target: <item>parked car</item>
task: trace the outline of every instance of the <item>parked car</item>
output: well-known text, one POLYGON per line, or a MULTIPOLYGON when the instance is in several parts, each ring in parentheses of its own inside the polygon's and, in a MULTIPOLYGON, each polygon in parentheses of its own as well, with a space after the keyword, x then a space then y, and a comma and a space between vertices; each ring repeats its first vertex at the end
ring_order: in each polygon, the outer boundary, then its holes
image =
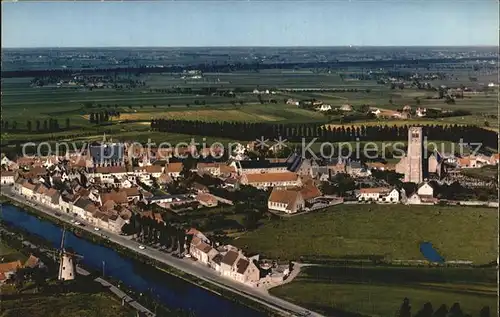
POLYGON ((142 250, 146 249, 145 248, 143 245, 139 245, 139 247, 138 248, 142 250))
POLYGON ((94 227, 95 232, 96 231, 97 231, 101 230, 97 227, 94 227))

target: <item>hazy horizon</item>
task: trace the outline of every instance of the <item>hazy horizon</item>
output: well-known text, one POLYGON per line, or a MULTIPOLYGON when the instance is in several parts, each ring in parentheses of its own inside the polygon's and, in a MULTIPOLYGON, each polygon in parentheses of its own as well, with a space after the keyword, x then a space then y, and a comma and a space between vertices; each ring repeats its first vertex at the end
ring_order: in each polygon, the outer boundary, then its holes
POLYGON ((103 48, 107 49, 146 48, 169 49, 179 49, 202 48, 498 48, 498 46, 486 44, 487 45, 481 45, 476 45, 404 45, 400 46, 390 45, 365 45, 361 46, 359 45, 345 46, 326 45, 322 46, 318 45, 313 45, 303 46, 299 45, 295 46, 260 46, 256 45, 250 46, 208 46, 67 46, 55 47, 57 46, 49 47, 50 46, 42 47, 2 47, 2 49, 10 50, 15 49, 96 49, 103 48))
POLYGON ((2 48, 65 48, 182 47, 347 47, 351 45, 355 47, 462 47, 498 46, 498 2, 493 0, 450 2, 446 0, 410 0, 373 2, 357 0, 317 1, 196 1, 64 2, 2 2, 2 48))

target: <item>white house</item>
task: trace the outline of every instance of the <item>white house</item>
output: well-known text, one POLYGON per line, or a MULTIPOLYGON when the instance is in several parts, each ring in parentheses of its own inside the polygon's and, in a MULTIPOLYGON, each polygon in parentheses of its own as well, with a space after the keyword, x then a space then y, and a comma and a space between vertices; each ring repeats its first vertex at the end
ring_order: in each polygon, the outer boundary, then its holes
POLYGON ((68 213, 73 213, 73 208, 74 204, 79 198, 79 197, 72 195, 61 195, 59 201, 59 206, 61 211, 68 213))
POLYGON ((495 165, 499 164, 499 159, 500 157, 498 153, 491 155, 490 159, 489 160, 489 164, 495 165))
POLYGON ((380 197, 379 201, 383 202, 392 203, 398 203, 400 200, 400 194, 398 190, 394 188, 390 191, 390 192, 380 197))
POLYGON ((344 111, 345 111, 349 112, 353 110, 352 106, 348 104, 346 104, 342 105, 339 109, 339 110, 344 111))
POLYGON ((458 158, 457 161, 457 166, 460 168, 475 168, 482 167, 483 165, 483 163, 478 161, 475 156, 469 156, 467 157, 458 158))
POLYGON ((102 204, 101 196, 98 190, 94 189, 91 189, 88 195, 88 199, 99 204, 99 205, 103 205, 102 204))
POLYGON ((419 195, 415 192, 406 199, 405 204, 412 205, 431 205, 435 204, 437 200, 434 198, 421 196, 419 195))
POLYGON ((288 186, 292 187, 301 186, 301 181, 299 175, 295 173, 289 172, 277 172, 279 173, 245 174, 241 177, 240 183, 244 185, 248 185, 263 189, 265 188, 279 186, 284 187, 288 186))
POLYGON ((328 111, 330 111, 332 109, 331 105, 327 104, 322 104, 322 105, 314 109, 317 111, 323 112, 328 111))
POLYGON ((416 113, 417 117, 425 117, 426 115, 426 113, 427 109, 425 108, 420 108, 420 107, 416 109, 416 113))
POLYGON ((235 249, 231 249, 221 257, 221 259, 219 255, 214 256, 214 260, 209 262, 212 267, 218 268, 219 273, 223 276, 239 282, 248 284, 253 285, 259 281, 260 275, 259 269, 255 265, 252 260, 244 256, 240 250, 235 249))
POLYGON ((244 283, 250 284, 254 284, 258 282, 260 277, 260 272, 256 265, 255 265, 251 259, 240 257, 235 266, 235 270, 233 276, 234 279, 239 282, 244 283))
MULTIPOLYGON (((81 174, 79 172, 71 170, 67 175, 68 180, 71 181, 75 179, 78 181, 81 181, 81 174)), ((61 179, 63 179, 62 176, 61 179)))
POLYGON ((2 157, 0 161, 0 165, 4 166, 8 166, 13 162, 7 158, 9 157, 3 156, 2 157))
POLYGON ((190 229, 186 231, 186 235, 193 235, 193 237, 197 237, 198 238, 202 241, 206 243, 210 243, 210 241, 208 238, 208 237, 198 230, 194 228, 190 228, 190 229))
POLYGON ((305 208, 305 202, 300 190, 288 190, 284 189, 274 188, 268 200, 268 209, 283 212, 290 214, 295 213, 305 208))
POLYGON ((47 205, 52 208, 57 209, 59 208, 60 195, 59 191, 53 188, 51 188, 47 190, 46 191, 43 196, 44 196, 44 200, 43 202, 47 205))
POLYGON ((3 185, 10 185, 14 184, 15 180, 15 174, 17 174, 13 171, 0 171, 0 184, 3 185))
POLYGON ((165 173, 167 174, 173 178, 177 178, 179 177, 183 167, 182 163, 178 162, 172 162, 174 163, 170 163, 166 166, 165 173))
POLYGON ((98 177, 105 181, 108 180, 114 180, 115 177, 122 178, 120 177, 126 176, 127 172, 126 168, 122 166, 106 166, 104 167, 97 167, 90 176, 93 177, 98 177))
POLYGON ((86 211, 86 207, 90 204, 94 205, 93 204, 88 198, 80 198, 74 203, 73 208, 73 213, 74 213, 78 216, 83 219, 87 218, 86 217, 87 212, 86 211))
POLYGON ((58 163, 59 162, 59 158, 55 156, 49 156, 44 158, 43 163, 42 165, 46 168, 49 168, 54 165, 58 163))
POLYGON ((132 183, 129 179, 125 178, 121 180, 120 181, 120 187, 123 188, 130 188, 132 187, 132 183))
POLYGON ((117 215, 112 215, 114 216, 109 217, 108 222, 108 229, 113 232, 116 233, 120 233, 121 231, 121 229, 128 221, 117 215))
POLYGON ((218 254, 218 252, 208 244, 204 242, 199 238, 195 236, 194 236, 191 243, 189 251, 191 255, 201 263, 207 265, 208 265, 210 260, 216 255, 218 254))
POLYGON ((433 197, 433 187, 428 184, 427 182, 424 182, 418 185, 417 194, 420 196, 428 196, 433 197))
POLYGON ((156 178, 160 177, 164 170, 164 167, 160 165, 151 165, 143 167, 143 168, 146 174, 148 174, 155 178, 156 178))
POLYGON ((399 192, 396 188, 392 189, 383 187, 377 188, 361 188, 358 193, 357 197, 358 201, 369 201, 389 203, 395 203, 399 202, 400 198, 399 192))
POLYGON ((406 204, 422 204, 431 205, 436 203, 437 199, 433 197, 433 187, 429 184, 426 182, 422 182, 417 186, 417 190, 413 193, 407 197, 406 197, 406 194, 403 189, 403 196, 407 198, 402 201, 406 204))
MULTIPOLYGON (((69 180, 68 174, 64 171, 61 173, 55 174, 60 177, 61 181, 64 182, 68 180, 69 180)), ((52 176, 50 177, 51 183, 53 183, 52 176)))
POLYGON ((232 273, 233 271, 233 267, 240 256, 239 252, 232 250, 231 250, 224 254, 223 256, 220 263, 220 273, 221 275, 226 277, 231 278, 232 273))
POLYGON ((34 197, 34 192, 36 185, 33 184, 28 182, 27 180, 24 180, 20 186, 19 188, 20 193, 29 199, 32 199, 33 195, 34 197))

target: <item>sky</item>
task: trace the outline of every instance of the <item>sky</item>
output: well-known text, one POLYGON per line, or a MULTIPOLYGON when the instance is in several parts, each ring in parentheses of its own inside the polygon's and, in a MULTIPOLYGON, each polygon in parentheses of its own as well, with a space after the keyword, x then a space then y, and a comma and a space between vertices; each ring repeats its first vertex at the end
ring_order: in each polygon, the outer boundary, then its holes
POLYGON ((185 1, 148 1, 98 2, 90 1, 68 2, 2 2, 2 47, 125 47, 150 46, 167 47, 205 46, 433 46, 453 46, 498 45, 499 19, 498 0, 383 0, 263 1, 209 1, 185 1))

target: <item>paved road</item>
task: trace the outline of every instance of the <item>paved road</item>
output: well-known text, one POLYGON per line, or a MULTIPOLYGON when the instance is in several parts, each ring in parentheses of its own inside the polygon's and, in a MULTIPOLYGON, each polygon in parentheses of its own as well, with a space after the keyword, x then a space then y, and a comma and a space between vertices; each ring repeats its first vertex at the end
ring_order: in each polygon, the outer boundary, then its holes
MULTIPOLYGON (((158 250, 148 247, 142 251, 138 248, 140 243, 123 236, 101 229, 100 231, 94 231, 92 226, 87 223, 85 227, 78 226, 79 228, 100 236, 104 235, 108 240, 126 247, 138 253, 156 260, 227 290, 231 291, 268 307, 287 316, 300 316, 323 317, 319 314, 311 311, 308 311, 304 308, 269 294, 266 290, 251 287, 223 277, 213 270, 197 262, 187 259, 180 259, 158 250)), ((76 217, 61 212, 29 200, 29 204, 37 209, 72 225, 71 221, 76 217), (59 212, 59 216, 55 216, 55 212, 59 212)), ((26 198, 21 196, 12 190, 11 186, 7 187, 2 187, 2 193, 7 196, 21 203, 27 204, 26 198)), ((86 223, 83 219, 78 219, 79 222, 86 223)))

